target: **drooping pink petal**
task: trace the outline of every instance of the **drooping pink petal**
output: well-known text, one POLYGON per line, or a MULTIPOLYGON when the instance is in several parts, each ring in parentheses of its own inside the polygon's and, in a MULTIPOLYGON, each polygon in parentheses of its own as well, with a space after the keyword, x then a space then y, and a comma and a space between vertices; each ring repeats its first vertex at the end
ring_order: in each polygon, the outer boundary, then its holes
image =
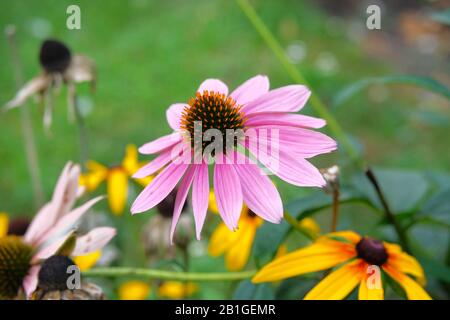
POLYGON ((30 268, 27 275, 26 276, 23 281, 22 286, 26 295, 27 299, 30 298, 31 294, 36 290, 38 283, 38 275, 41 268, 40 265, 35 265, 30 268))
POLYGON ((51 201, 42 207, 36 215, 34 219, 33 219, 24 236, 24 240, 28 243, 33 245, 37 241, 40 239, 51 226, 52 221, 48 218, 55 216, 51 211, 55 208, 51 205, 51 201))
POLYGON ((279 223, 283 217, 283 207, 280 195, 279 195, 278 191, 273 183, 261 170, 256 164, 252 164, 248 161, 244 164, 235 164, 235 168, 240 180, 244 201, 247 205, 249 209, 262 218, 273 223, 279 223))
POLYGON ((307 129, 284 126, 275 126, 272 125, 268 126, 251 128, 257 132, 257 137, 259 145, 272 146, 283 150, 287 153, 294 154, 299 157, 304 158, 309 158, 321 154, 328 153, 337 149, 337 144, 335 140, 320 132, 307 129))
POLYGON ((198 92, 202 94, 205 90, 224 94, 226 97, 228 94, 228 89, 227 85, 222 82, 221 80, 215 79, 207 79, 201 84, 197 91, 198 92))
POLYGON ((243 202, 243 196, 239 178, 232 164, 227 164, 222 161, 223 164, 216 163, 214 167, 214 192, 219 212, 224 222, 230 230, 235 230, 238 226, 238 222, 242 208, 243 202))
POLYGON ((73 234, 73 230, 64 234, 57 238, 54 238, 50 241, 41 245, 32 258, 32 263, 37 263, 50 257, 56 254, 58 251, 72 234, 73 234))
POLYGON ((94 252, 103 248, 116 234, 116 229, 109 227, 99 227, 94 229, 93 229, 87 234, 76 239, 76 244, 75 248, 72 253, 73 256, 80 256, 88 254, 94 252))
POLYGON ((261 152, 258 147, 252 144, 246 144, 246 146, 255 157, 266 167, 273 173, 283 180, 294 185, 300 186, 321 187, 325 186, 325 181, 319 170, 306 160, 282 149, 274 151, 275 150, 270 150, 267 152, 261 152))
POLYGON ((172 160, 172 150, 170 149, 168 150, 163 152, 154 159, 134 173, 133 178, 137 179, 144 178, 148 176, 152 175, 158 171, 168 163, 172 160))
POLYGON ((157 153, 174 145, 178 142, 181 141, 182 137, 178 132, 174 132, 174 133, 167 135, 161 137, 157 139, 145 144, 139 148, 139 152, 142 154, 152 154, 157 153))
POLYGON ((191 185, 195 174, 196 174, 199 165, 191 165, 187 171, 185 176, 183 178, 178 189, 175 201, 172 222, 170 232, 170 243, 173 244, 173 236, 184 205, 191 185))
POLYGON ((186 104, 182 103, 175 103, 177 104, 173 104, 167 109, 166 114, 167 120, 170 126, 173 130, 178 130, 180 127, 180 123, 182 115, 182 113, 185 107, 190 107, 186 104))
POLYGON ((132 214, 134 214, 146 211, 152 208, 162 201, 175 187, 189 166, 188 164, 183 163, 179 164, 172 162, 152 180, 152 181, 139 195, 134 202, 131 209, 132 214))
POLYGON ((291 85, 272 90, 256 99, 246 104, 241 110, 247 115, 256 113, 277 112, 297 112, 305 105, 311 93, 307 87, 300 85, 291 85))
POLYGON ((208 207, 209 199, 209 182, 208 165, 205 163, 198 165, 199 167, 193 181, 192 198, 193 211, 194 215, 196 231, 196 236, 199 241, 201 232, 206 216, 208 207))
POLYGON ((37 241, 37 245, 44 243, 44 242, 65 232, 69 229, 74 227, 75 225, 88 210, 96 203, 104 198, 103 196, 99 196, 89 201, 68 213, 56 222, 57 223, 48 230, 43 237, 42 237, 37 241))
POLYGON ((326 125, 326 121, 322 119, 304 115, 299 114, 279 113, 256 113, 248 116, 248 118, 245 123, 247 127, 251 126, 254 127, 258 126, 275 125, 288 126, 292 127, 315 128, 321 128, 326 125))
POLYGON ((52 203, 55 207, 55 211, 57 214, 56 221, 66 214, 74 205, 78 195, 79 177, 81 170, 79 165, 72 165, 69 169, 67 175, 67 179, 64 179, 64 185, 58 186, 56 190, 52 199, 52 203))
POLYGON ((270 86, 268 77, 263 75, 258 75, 249 79, 233 91, 230 95, 239 105, 243 105, 261 96, 269 91, 270 86))

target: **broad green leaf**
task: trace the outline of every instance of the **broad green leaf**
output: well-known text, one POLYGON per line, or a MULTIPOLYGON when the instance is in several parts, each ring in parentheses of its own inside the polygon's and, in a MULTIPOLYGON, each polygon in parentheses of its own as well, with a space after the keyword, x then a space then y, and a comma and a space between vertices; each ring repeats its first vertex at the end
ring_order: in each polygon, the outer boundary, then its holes
POLYGON ((433 20, 443 24, 450 25, 450 7, 449 9, 441 11, 442 12, 436 12, 431 15, 431 17, 433 20))
POLYGON ((422 215, 427 216, 429 215, 438 220, 446 223, 450 223, 450 187, 440 190, 431 196, 423 205, 420 210, 419 214, 422 215))
MULTIPOLYGON (((417 207, 419 203, 425 196, 429 189, 429 182, 426 177, 425 173, 414 171, 391 169, 374 169, 374 173, 391 209, 395 213, 401 213, 410 211, 417 207)), ((382 210, 382 206, 373 186, 364 174, 360 174, 353 177, 353 186, 367 197, 374 205, 382 210)))
POLYGON ((436 93, 450 99, 450 89, 441 83, 431 78, 422 76, 398 75, 392 75, 394 76, 375 77, 362 79, 344 88, 337 94, 332 103, 332 107, 336 108, 342 105, 355 95, 370 86, 376 84, 404 84, 417 86, 436 93))
POLYGON ((239 285, 236 290, 234 294, 234 300, 271 300, 275 299, 275 296, 272 287, 269 283, 258 284, 254 284, 249 280, 243 280, 239 285))
POLYGON ((440 280, 450 283, 450 268, 442 263, 438 261, 434 260, 424 257, 418 257, 419 260, 421 264, 425 271, 425 275, 430 275, 440 280))

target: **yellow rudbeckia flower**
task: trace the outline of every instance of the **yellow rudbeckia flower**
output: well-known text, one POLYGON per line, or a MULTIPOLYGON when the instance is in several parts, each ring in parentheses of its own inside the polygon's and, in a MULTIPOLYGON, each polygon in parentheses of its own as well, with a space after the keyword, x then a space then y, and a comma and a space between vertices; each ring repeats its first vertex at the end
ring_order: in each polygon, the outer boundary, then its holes
POLYGON ((182 299, 191 295, 198 291, 198 286, 194 283, 186 283, 174 281, 165 281, 158 289, 158 295, 163 298, 174 299, 182 299))
POLYGON ((0 238, 7 235, 8 229, 9 220, 8 215, 4 212, 0 212, 0 238))
MULTIPOLYGON (((138 162, 138 154, 136 146, 131 144, 126 146, 126 154, 121 164, 115 166, 107 167, 95 161, 89 160, 86 165, 88 172, 80 176, 80 185, 84 186, 89 191, 94 191, 104 181, 106 181, 107 187, 108 201, 111 211, 116 215, 122 215, 126 202, 128 194, 128 181, 136 171, 142 167, 145 163, 138 162)), ((139 183, 144 186, 151 182, 152 177, 140 179, 134 179, 139 183)))
POLYGON ((86 271, 92 268, 97 262, 100 259, 102 254, 101 250, 98 250, 91 253, 81 256, 77 256, 72 259, 82 272, 86 271))
POLYGON ((143 300, 147 299, 151 292, 151 288, 149 284, 145 282, 141 281, 129 281, 122 284, 118 289, 118 296, 120 300, 143 300))
MULTIPOLYGON (((231 271, 237 271, 243 269, 247 263, 250 255, 257 229, 262 225, 263 221, 244 205, 238 225, 238 230, 233 232, 223 223, 220 224, 213 233, 210 240, 208 251, 210 255, 216 257, 224 254, 227 269, 231 271)), ((218 211, 213 192, 211 192, 209 208, 213 213, 218 213, 218 211)))
POLYGON ((313 300, 336 300, 343 299, 352 292, 355 287, 359 285, 358 298, 362 300, 383 299, 384 295, 380 274, 381 270, 399 284, 405 291, 408 299, 415 300, 425 300, 431 298, 419 283, 425 283, 425 278, 423 269, 415 258, 403 252, 398 245, 387 243, 367 237, 362 237, 353 231, 344 231, 327 234, 321 237, 313 244, 276 259, 261 269, 252 280, 255 283, 277 281, 307 273, 325 270, 336 266, 340 266, 321 281, 306 295, 304 299, 313 300), (417 281, 409 276, 415 277, 417 281))

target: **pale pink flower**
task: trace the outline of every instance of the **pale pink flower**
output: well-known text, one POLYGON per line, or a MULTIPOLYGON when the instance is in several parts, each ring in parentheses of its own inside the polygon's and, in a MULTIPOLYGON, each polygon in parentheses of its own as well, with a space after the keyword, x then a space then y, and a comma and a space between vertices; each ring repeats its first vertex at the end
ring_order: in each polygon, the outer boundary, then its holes
MULTIPOLYGON (((141 154, 159 154, 155 159, 135 173, 134 178, 142 178, 161 171, 136 199, 131 208, 133 214, 147 211, 160 203, 179 183, 171 229, 171 239, 188 193, 192 186, 192 203, 198 240, 207 213, 209 189, 209 178, 208 163, 203 156, 200 161, 192 161, 193 156, 192 147, 195 121, 202 121, 201 133, 209 129, 219 129, 225 138, 225 129, 242 129, 246 135, 252 130, 254 141, 249 141, 248 136, 242 139, 238 138, 231 148, 225 148, 215 156, 213 186, 219 212, 226 225, 233 231, 237 228, 243 202, 258 216, 273 223, 279 223, 283 216, 283 205, 278 191, 267 175, 262 174, 259 166, 242 155, 242 149, 249 151, 265 167, 284 181, 297 186, 320 187, 324 186, 325 182, 318 169, 305 159, 337 149, 336 142, 328 136, 309 129, 323 127, 326 123, 322 119, 296 114, 306 103, 310 95, 309 89, 301 85, 290 85, 269 91, 269 81, 267 77, 259 75, 248 80, 229 94, 228 88, 222 81, 215 79, 208 79, 201 84, 194 98, 187 103, 172 104, 167 111, 167 120, 170 126, 175 132, 143 145, 139 150, 141 154), (276 155, 257 151, 264 146, 274 146, 279 149, 276 155), (239 157, 244 157, 245 162, 222 161, 217 160, 235 160, 239 157), (183 159, 175 159, 174 155, 183 159)), ((205 150, 204 143, 201 150, 205 150)))
MULTIPOLYGON (((63 170, 55 187, 52 199, 38 212, 28 228, 24 236, 20 240, 26 247, 31 248, 33 253, 29 264, 30 266, 28 273, 24 279, 22 285, 26 295, 28 296, 36 289, 38 281, 38 276, 40 269, 40 262, 56 254, 58 251, 74 232, 76 224, 83 215, 96 203, 103 197, 97 197, 76 208, 73 209, 76 199, 80 196, 83 190, 79 186, 79 178, 80 170, 79 166, 68 163, 63 170)), ((114 228, 106 227, 95 228, 85 235, 76 238, 76 244, 70 256, 78 256, 87 254, 98 250, 105 246, 117 232, 114 228)))

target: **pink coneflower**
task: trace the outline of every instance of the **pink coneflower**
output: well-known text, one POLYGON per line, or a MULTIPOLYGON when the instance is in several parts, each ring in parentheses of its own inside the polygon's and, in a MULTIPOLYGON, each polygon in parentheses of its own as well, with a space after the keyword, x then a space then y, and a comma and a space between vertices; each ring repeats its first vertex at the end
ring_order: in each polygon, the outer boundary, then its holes
MULTIPOLYGON (((61 248, 74 236, 74 227, 77 222, 93 205, 103 198, 97 197, 74 209, 72 208, 81 191, 78 185, 80 170, 79 166, 68 163, 61 174, 55 188, 52 199, 39 211, 27 229, 23 237, 12 235, 0 236, 0 298, 15 298, 22 287, 27 297, 36 289, 38 281, 38 275, 41 268, 41 262, 58 253, 61 248)), ((73 256, 85 255, 100 249, 107 244, 116 232, 114 228, 104 227, 99 227, 92 230, 87 234, 76 238, 75 246, 69 254, 73 256)))
POLYGON ((187 103, 172 104, 167 111, 167 119, 170 126, 175 132, 143 145, 139 150, 143 154, 159 154, 156 158, 137 172, 133 177, 142 178, 162 170, 136 199, 131 209, 132 214, 146 211, 158 205, 179 183, 171 230, 172 237, 184 203, 192 185, 192 203, 198 240, 207 213, 209 194, 209 176, 208 167, 211 158, 204 154, 209 152, 214 159, 214 191, 220 215, 227 226, 234 231, 237 227, 243 203, 253 212, 265 220, 278 224, 283 216, 283 208, 280 196, 276 188, 269 178, 261 172, 258 162, 286 182, 299 186, 321 187, 325 185, 325 181, 317 168, 305 159, 336 149, 336 141, 323 134, 309 129, 325 126, 325 120, 293 113, 300 110, 308 100, 311 92, 303 85, 291 85, 269 91, 269 81, 267 77, 259 75, 248 80, 230 94, 226 85, 218 79, 208 79, 201 84, 194 97, 187 103), (231 132, 231 142, 224 147, 209 150, 206 134, 212 128, 216 134, 214 138, 229 141, 231 132), (249 152, 257 161, 250 160, 244 153, 249 152), (199 162, 197 156, 199 147, 202 152, 199 162), (233 136, 233 132, 243 132, 244 136, 238 134, 233 136), (203 139, 198 143, 196 139, 200 135, 203 139), (277 150, 269 154, 266 149, 277 150))

